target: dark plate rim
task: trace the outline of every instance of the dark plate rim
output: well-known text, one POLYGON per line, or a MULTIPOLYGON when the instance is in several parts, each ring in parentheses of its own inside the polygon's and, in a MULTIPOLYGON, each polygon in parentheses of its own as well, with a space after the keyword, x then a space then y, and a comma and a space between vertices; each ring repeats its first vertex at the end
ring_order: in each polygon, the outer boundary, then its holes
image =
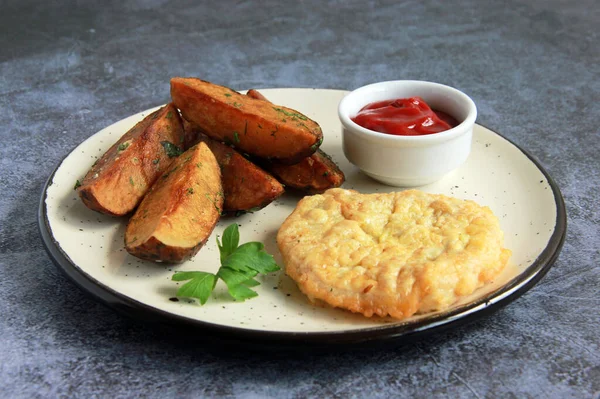
POLYGON ((62 249, 51 233, 45 202, 48 190, 58 169, 74 149, 64 156, 53 170, 42 190, 38 211, 38 225, 44 246, 53 263, 73 282, 96 300, 130 317, 147 322, 151 322, 197 329, 218 339, 240 339, 262 343, 286 345, 306 344, 310 346, 322 345, 335 346, 375 342, 384 342, 404 343, 419 337, 468 323, 499 310, 531 289, 549 270, 557 259, 566 237, 567 225, 566 209, 563 197, 557 184, 539 162, 530 153, 497 132, 479 124, 502 138, 520 150, 539 170, 545 177, 552 190, 556 205, 557 216, 554 230, 546 247, 532 264, 522 273, 503 286, 484 297, 447 312, 437 313, 416 322, 397 324, 385 324, 381 326, 353 331, 313 332, 289 332, 247 329, 216 324, 192 319, 158 309, 129 297, 107 286, 86 274, 76 265, 62 249))

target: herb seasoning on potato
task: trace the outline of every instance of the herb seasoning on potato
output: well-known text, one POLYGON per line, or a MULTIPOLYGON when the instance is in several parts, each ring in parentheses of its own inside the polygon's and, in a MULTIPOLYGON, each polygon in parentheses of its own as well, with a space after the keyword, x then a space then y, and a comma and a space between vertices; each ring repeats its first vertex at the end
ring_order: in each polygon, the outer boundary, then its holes
POLYGON ((295 110, 243 95, 229 88, 211 83, 195 78, 186 78, 176 77, 171 79, 171 95, 174 103, 180 110, 185 119, 197 125, 211 138, 232 144, 243 152, 262 158, 273 159, 283 163, 293 164, 315 152, 322 142, 323 135, 320 126, 314 121, 295 110))
POLYGON ((223 204, 223 195, 220 169, 214 156, 204 142, 192 147, 175 159, 164 174, 160 176, 139 206, 126 228, 125 237, 126 250, 131 254, 142 259, 164 262, 181 262, 196 254, 209 237, 220 217, 223 204))
POLYGON ((284 188, 274 177, 247 159, 233 148, 210 138, 203 134, 201 130, 184 120, 186 140, 191 140, 191 143, 205 142, 213 153, 221 169, 223 189, 225 198, 223 208, 224 212, 255 211, 263 208, 279 197, 284 193, 284 188))
POLYGON ((309 157, 302 159, 299 163, 292 165, 288 165, 277 162, 268 162, 263 165, 264 168, 275 175, 279 181, 289 187, 312 194, 321 193, 331 188, 335 188, 341 186, 345 180, 345 175, 327 154, 319 149, 309 157))
MULTIPOLYGON (((328 189, 341 186, 345 180, 345 175, 333 161, 330 156, 319 148, 315 153, 308 157, 304 158, 297 163, 290 165, 278 162, 263 162, 261 166, 275 175, 280 182, 286 186, 306 192, 310 194, 321 193, 328 189)), ((265 101, 269 101, 262 93, 254 89, 249 89, 246 95, 252 98, 265 101)))
POLYGON ((166 150, 165 146, 177 147, 182 144, 184 131, 181 119, 177 110, 172 103, 149 115, 126 133, 95 163, 77 188, 79 195, 86 206, 91 209, 103 213, 116 216, 122 216, 133 211, 154 182, 170 164, 173 154, 166 150))

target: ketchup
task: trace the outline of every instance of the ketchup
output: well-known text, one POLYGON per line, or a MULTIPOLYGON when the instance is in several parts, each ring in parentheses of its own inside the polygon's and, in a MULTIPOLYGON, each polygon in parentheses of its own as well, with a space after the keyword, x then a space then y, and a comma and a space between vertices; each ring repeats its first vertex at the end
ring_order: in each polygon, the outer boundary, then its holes
POLYGON ((354 122, 363 127, 368 129, 387 134, 408 136, 425 135, 441 132, 452 128, 458 125, 457 120, 444 112, 432 110, 421 97, 412 97, 403 99, 389 100, 371 103, 362 108, 356 116, 351 118, 354 122))

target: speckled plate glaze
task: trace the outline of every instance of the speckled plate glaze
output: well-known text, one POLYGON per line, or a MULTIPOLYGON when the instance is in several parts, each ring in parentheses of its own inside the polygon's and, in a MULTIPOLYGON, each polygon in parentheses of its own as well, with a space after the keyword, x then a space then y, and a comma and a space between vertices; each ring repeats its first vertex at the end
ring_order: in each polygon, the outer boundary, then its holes
MULTIPOLYGON (((218 252, 215 239, 229 223, 238 222, 242 241, 261 241, 281 265, 275 239, 278 227, 294 208, 299 197, 287 194, 261 211, 237 217, 226 217, 221 220, 206 245, 193 260, 174 266, 146 262, 131 256, 124 250, 123 235, 127 219, 109 217, 87 210, 73 190, 76 180, 81 179, 97 158, 133 125, 154 110, 147 110, 115 123, 95 134, 74 149, 52 173, 42 194, 39 211, 40 230, 50 256, 60 269, 77 284, 98 299, 125 313, 145 320, 166 322, 201 329, 206 333, 279 343, 339 344, 393 340, 398 342, 466 322, 499 309, 532 287, 549 269, 560 251, 566 231, 565 207, 559 189, 542 167, 527 153, 496 133, 479 125, 475 126, 472 153, 465 164, 438 182, 421 188, 425 191, 474 200, 490 207, 499 218, 505 234, 505 245, 514 252, 508 268, 496 281, 443 312, 420 315, 401 322, 389 319, 367 318, 342 310, 313 306, 282 271, 262 277, 258 297, 239 304, 230 300, 223 285, 219 283, 208 303, 203 307, 185 300, 173 301, 179 285, 171 281, 174 270, 203 270, 215 272, 218 268, 218 252)), ((344 159, 341 144, 341 126, 337 116, 337 106, 346 91, 311 89, 270 89, 262 91, 271 101, 300 110, 321 124, 325 138, 322 149, 331 155, 348 177, 344 187, 367 193, 398 190, 373 181, 344 159)))

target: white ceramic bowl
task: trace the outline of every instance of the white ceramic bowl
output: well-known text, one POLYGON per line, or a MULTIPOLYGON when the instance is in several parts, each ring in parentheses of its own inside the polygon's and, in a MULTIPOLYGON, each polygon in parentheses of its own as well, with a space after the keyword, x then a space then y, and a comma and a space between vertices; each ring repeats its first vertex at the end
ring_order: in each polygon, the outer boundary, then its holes
POLYGON ((356 89, 343 98, 338 107, 338 114, 343 127, 343 152, 350 162, 358 167, 367 175, 383 183, 394 186, 407 187, 424 185, 436 181, 465 162, 470 152, 473 128, 477 114, 475 103, 465 94, 458 90, 448 86, 436 83, 423 81, 400 80, 375 83, 356 89), (444 112, 454 117, 460 124, 447 131, 421 136, 400 136, 381 133, 361 127, 351 120, 365 105, 374 102, 393 99, 420 96, 432 109, 444 112))

